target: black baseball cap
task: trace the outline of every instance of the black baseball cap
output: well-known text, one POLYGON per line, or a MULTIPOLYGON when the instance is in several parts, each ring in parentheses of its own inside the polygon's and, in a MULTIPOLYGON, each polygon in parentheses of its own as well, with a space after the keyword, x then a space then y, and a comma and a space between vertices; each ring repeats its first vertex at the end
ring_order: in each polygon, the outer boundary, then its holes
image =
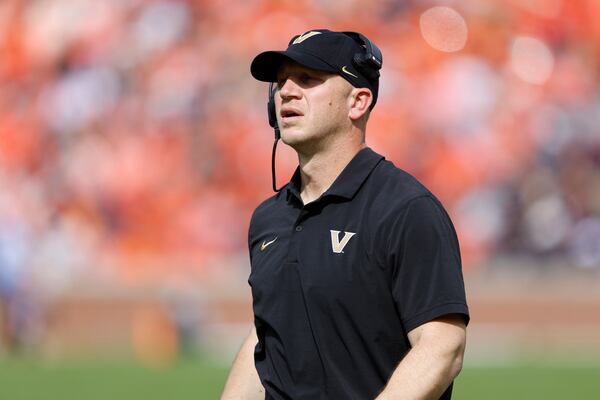
POLYGON ((369 77, 367 71, 362 67, 358 66, 355 60, 355 55, 364 55, 365 47, 360 42, 364 36, 353 32, 336 32, 325 29, 314 29, 293 37, 285 51, 268 51, 258 54, 251 63, 251 75, 259 81, 270 82, 277 82, 277 71, 285 61, 291 60, 303 66, 316 70, 339 74, 355 87, 365 87, 370 89, 373 95, 373 101, 370 108, 372 109, 376 102, 378 95, 379 78, 378 68, 372 70, 376 76, 369 77))

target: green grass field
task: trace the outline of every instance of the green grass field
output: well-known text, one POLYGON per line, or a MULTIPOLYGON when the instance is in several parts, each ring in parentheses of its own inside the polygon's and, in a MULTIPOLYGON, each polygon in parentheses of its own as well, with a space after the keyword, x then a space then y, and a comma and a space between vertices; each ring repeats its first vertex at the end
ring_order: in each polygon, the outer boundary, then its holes
MULTIPOLYGON (((27 360, 0 360, 0 399, 15 400, 136 400, 193 399, 198 400, 217 399, 227 375, 227 369, 200 361, 183 361, 167 369, 146 368, 133 362, 79 361, 52 363, 27 360)), ((519 366, 508 368, 465 368, 455 383, 454 399, 512 400, 517 399, 600 399, 600 367, 592 368, 519 366)))

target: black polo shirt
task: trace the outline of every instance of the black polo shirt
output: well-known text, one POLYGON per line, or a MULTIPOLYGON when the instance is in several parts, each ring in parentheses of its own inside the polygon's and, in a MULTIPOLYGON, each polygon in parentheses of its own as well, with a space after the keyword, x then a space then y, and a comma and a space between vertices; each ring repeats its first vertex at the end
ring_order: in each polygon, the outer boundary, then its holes
MULTIPOLYGON (((260 205, 254 212, 249 229, 249 246, 251 262, 250 284, 252 289, 255 324, 259 341, 255 349, 256 367, 269 399, 374 399, 384 387, 400 361, 411 347, 406 333, 428 321, 447 314, 461 313, 468 320, 458 241, 450 219, 437 199, 415 179, 366 147, 356 155, 331 186, 318 200, 304 206, 300 196, 300 175, 298 170, 283 190, 260 205)), ((451 386, 442 398, 450 399, 451 386)))

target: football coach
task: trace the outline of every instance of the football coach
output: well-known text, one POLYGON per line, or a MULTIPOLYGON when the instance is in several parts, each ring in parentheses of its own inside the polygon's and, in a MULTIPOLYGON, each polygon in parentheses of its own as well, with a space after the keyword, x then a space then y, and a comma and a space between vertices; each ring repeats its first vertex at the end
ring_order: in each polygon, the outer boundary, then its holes
POLYGON ((286 51, 266 51, 255 57, 251 65, 252 77, 271 84, 269 92, 269 120, 279 138, 297 152, 299 165, 288 184, 272 196, 257 207, 249 227, 250 279, 253 300, 254 326, 235 359, 221 399, 334 400, 451 399, 453 380, 461 370, 469 320, 457 237, 449 216, 434 195, 417 180, 365 145, 365 134, 370 113, 377 102, 382 55, 378 47, 362 34, 315 29, 292 38, 286 51))

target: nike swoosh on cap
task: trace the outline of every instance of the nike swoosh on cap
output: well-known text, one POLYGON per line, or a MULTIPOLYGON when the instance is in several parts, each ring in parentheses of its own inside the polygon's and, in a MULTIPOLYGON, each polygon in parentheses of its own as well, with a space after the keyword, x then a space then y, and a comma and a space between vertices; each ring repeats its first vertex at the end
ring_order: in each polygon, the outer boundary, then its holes
POLYGON ((348 70, 347 71, 347 66, 344 65, 342 68, 342 70, 343 72, 352 76, 356 78, 358 78, 358 76, 357 76, 348 70))

